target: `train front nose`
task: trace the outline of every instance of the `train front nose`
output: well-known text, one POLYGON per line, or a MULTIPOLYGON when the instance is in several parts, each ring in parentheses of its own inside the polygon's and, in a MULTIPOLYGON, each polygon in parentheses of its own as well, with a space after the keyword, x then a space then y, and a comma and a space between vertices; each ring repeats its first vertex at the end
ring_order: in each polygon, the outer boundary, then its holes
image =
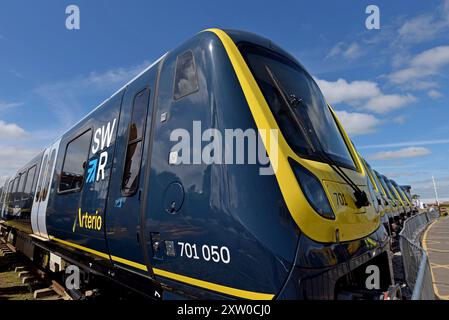
POLYGON ((303 234, 300 237, 296 259, 286 284, 276 298, 281 299, 292 299, 325 300, 344 299, 345 295, 350 294, 352 298, 359 297, 365 299, 374 299, 389 288, 392 282, 389 255, 389 235, 382 225, 377 231, 367 237, 349 242, 328 244, 319 243, 310 239, 303 234), (366 287, 366 282, 368 275, 367 271, 373 265, 377 266, 380 273, 380 285, 378 289, 366 287))

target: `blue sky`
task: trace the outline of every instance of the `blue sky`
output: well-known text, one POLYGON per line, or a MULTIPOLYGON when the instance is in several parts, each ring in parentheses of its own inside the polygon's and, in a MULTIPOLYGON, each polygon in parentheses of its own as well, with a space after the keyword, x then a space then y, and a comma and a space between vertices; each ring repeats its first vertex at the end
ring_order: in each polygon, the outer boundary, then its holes
POLYGON ((440 197, 449 199, 449 81, 449 1, 219 1, 74 1, 39 1, 3 0, 0 4, 0 177, 5 176, 27 160, 153 61, 196 33, 208 27, 234 28, 250 31, 268 37, 298 58, 313 75, 345 125, 359 150, 378 170, 394 178, 401 184, 411 184, 424 199, 433 199, 432 173, 436 178, 440 197), (70 31, 65 28, 65 9, 70 4, 78 5, 81 12, 81 30, 70 31), (380 30, 366 30, 365 25, 365 9, 371 3, 380 8, 380 30))

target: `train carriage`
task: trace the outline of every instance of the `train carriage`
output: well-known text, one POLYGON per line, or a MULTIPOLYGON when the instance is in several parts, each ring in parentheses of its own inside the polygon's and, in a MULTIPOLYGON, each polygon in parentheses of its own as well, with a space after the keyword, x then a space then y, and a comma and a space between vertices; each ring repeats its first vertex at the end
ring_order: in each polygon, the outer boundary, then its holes
POLYGON ((76 264, 85 274, 110 278, 149 296, 167 298, 321 299, 378 297, 392 285, 388 235, 369 197, 367 173, 341 124, 311 76, 293 57, 267 39, 245 32, 208 29, 163 56, 99 106, 59 138, 19 172, 14 179, 35 167, 36 175, 26 203, 14 200, 23 190, 20 180, 9 195, 6 225, 18 242, 26 236, 30 240, 28 253, 36 259, 59 261, 60 271, 67 264, 76 264), (208 157, 217 160, 207 164, 198 157, 230 129, 248 133, 244 138, 249 140, 251 130, 257 133, 257 145, 270 160, 271 174, 260 174, 268 166, 258 163, 227 163, 213 151, 208 157), (381 283, 373 291, 365 286, 367 265, 379 266, 381 283), (200 142, 189 140, 190 154, 173 151, 173 146, 199 134, 200 142), (277 140, 262 132, 278 132, 277 140))

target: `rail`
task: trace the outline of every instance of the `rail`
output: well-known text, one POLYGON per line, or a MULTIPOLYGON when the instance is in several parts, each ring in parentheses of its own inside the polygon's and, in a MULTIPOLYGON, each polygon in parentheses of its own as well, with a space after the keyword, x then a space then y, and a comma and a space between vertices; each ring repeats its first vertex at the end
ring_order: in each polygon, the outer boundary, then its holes
POLYGON ((434 300, 435 298, 429 260, 427 254, 420 244, 420 236, 425 228, 433 221, 439 217, 439 213, 435 209, 431 209, 424 213, 417 214, 409 218, 404 222, 404 226, 400 234, 400 249, 402 254, 406 283, 412 291, 412 300, 434 300))

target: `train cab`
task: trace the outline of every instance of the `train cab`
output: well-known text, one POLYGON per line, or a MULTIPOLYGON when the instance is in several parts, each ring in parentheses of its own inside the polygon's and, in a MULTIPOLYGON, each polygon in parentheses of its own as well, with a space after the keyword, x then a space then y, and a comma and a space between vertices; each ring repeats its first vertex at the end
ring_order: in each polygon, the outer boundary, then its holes
POLYGON ((410 217, 412 212, 412 205, 409 201, 401 187, 393 180, 390 180, 394 189, 395 193, 396 192, 399 199, 401 203, 404 207, 405 209, 405 213, 407 217, 410 217))

